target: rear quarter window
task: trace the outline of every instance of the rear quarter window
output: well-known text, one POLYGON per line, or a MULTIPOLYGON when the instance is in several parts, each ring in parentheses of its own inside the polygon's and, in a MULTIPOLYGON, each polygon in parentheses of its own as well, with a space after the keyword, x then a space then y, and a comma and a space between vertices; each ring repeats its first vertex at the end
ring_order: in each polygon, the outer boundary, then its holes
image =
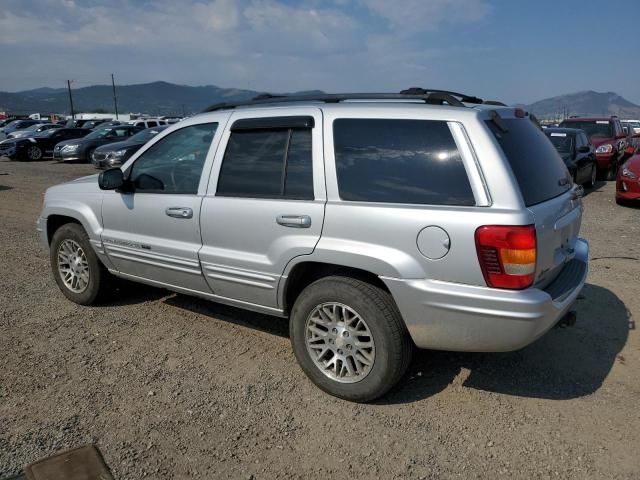
POLYGON ((561 157, 544 133, 527 118, 517 119, 502 119, 507 131, 503 131, 492 121, 485 121, 488 127, 499 144, 514 174, 526 206, 531 206, 559 196, 571 188, 571 183, 569 173, 561 157))
POLYGON ((474 206, 475 201, 463 162, 448 125, 445 121, 389 119, 336 119, 333 124, 334 146, 339 192, 341 199, 351 201, 441 205, 474 206))

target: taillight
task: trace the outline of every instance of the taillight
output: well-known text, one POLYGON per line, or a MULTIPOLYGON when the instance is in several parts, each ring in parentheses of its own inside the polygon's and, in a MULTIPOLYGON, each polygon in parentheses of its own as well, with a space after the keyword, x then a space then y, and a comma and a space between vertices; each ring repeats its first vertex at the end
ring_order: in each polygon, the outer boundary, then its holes
POLYGON ((532 285, 534 279, 536 266, 536 233, 534 225, 518 226, 491 225, 479 227, 475 233, 476 248, 479 261, 485 280, 488 286, 492 287, 510 289, 523 289, 532 285))

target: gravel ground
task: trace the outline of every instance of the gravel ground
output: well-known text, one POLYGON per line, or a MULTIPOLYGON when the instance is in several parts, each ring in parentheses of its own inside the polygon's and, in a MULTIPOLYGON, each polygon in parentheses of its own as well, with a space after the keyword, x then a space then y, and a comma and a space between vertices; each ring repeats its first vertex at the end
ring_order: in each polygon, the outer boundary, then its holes
POLYGON ((591 242, 592 258, 589 282, 577 304, 578 322, 574 328, 555 329, 524 350, 506 354, 470 354, 418 351, 406 377, 391 393, 373 405, 355 405, 330 397, 313 386, 298 368, 290 349, 285 321, 142 286, 127 285, 115 299, 99 307, 82 307, 65 300, 50 275, 47 253, 39 246, 34 225, 47 186, 93 172, 90 166, 52 163, 18 163, 0 159, 0 248, 2 252, 0 286, 0 477, 17 473, 22 466, 62 449, 96 442, 117 479, 172 478, 402 478, 640 478, 639 344, 633 319, 640 315, 640 210, 616 206, 612 181, 587 195, 582 234, 591 242))

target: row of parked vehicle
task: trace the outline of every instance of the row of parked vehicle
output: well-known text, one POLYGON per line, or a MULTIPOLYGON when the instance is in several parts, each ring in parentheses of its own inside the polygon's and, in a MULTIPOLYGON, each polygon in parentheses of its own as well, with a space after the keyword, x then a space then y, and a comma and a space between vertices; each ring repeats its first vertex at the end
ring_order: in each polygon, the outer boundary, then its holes
POLYGON ((563 121, 556 127, 545 127, 544 131, 564 161, 575 183, 593 188, 597 179, 616 180, 616 200, 620 205, 632 200, 640 199, 640 185, 638 181, 640 174, 640 155, 637 155, 640 147, 640 120, 626 120, 622 121, 613 115, 612 117, 572 117, 563 121))
POLYGON ((0 142, 0 156, 6 156, 12 159, 23 161, 34 161, 49 158, 65 161, 93 162, 97 168, 113 167, 121 164, 150 139, 168 126, 172 122, 161 119, 140 119, 126 123, 117 121, 85 120, 75 120, 52 123, 36 120, 16 120, 0 128, 0 133, 7 137, 0 142))

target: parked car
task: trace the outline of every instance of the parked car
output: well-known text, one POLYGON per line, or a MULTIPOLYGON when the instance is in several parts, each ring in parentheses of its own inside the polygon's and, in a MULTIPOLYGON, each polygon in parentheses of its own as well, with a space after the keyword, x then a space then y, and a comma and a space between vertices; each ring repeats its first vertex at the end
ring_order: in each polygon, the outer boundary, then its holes
POLYGON ((24 129, 15 131, 7 135, 7 139, 27 137, 37 135, 42 132, 46 131, 50 129, 55 129, 62 128, 62 126, 56 124, 48 123, 44 123, 42 124, 35 124, 31 126, 24 129))
POLYGON ((37 228, 49 253, 54 278, 67 299, 83 305, 93 304, 104 291, 108 277, 113 275, 288 319, 293 350, 305 374, 324 391, 351 401, 370 401, 385 393, 400 379, 409 364, 413 348, 488 352, 516 350, 532 342, 559 322, 569 324, 576 316, 570 311, 587 277, 588 243, 578 237, 582 213, 581 188, 572 184, 566 167, 547 138, 522 109, 480 104, 480 99, 444 92, 411 89, 411 95, 315 95, 276 98, 216 105, 163 131, 137 151, 123 166, 47 189, 37 228))
POLYGON ((597 174, 597 164, 595 152, 584 130, 564 128, 546 128, 544 132, 550 140, 560 155, 568 169, 573 179, 574 183, 588 186, 592 188, 595 186, 597 174))
POLYGON ((618 204, 625 205, 640 200, 640 154, 636 154, 627 160, 618 173, 616 184, 616 201, 618 204))
POLYGON ((75 161, 90 162, 93 154, 94 150, 100 146, 125 140, 141 130, 139 128, 129 125, 119 125, 112 127, 104 127, 93 131, 84 137, 79 139, 64 141, 57 145, 54 150, 54 158, 63 161, 75 161))
POLYGON ((100 169, 120 166, 148 141, 167 128, 167 126, 159 126, 161 127, 150 128, 140 131, 125 141, 113 143, 96 148, 92 156, 92 161, 95 167, 100 169))
POLYGON ((147 119, 141 119, 130 121, 129 124, 133 125, 139 128, 144 129, 161 126, 162 125, 166 125, 170 122, 160 119, 153 119, 149 118, 147 119))
POLYGON ((624 126, 630 126, 633 130, 632 134, 636 135, 640 135, 640 120, 633 120, 629 119, 631 120, 622 120, 623 127, 624 126))
POLYGON ((89 121, 83 124, 82 127, 83 128, 93 129, 97 129, 108 126, 115 126, 123 124, 123 122, 118 121, 100 120, 96 120, 94 121, 89 121))
POLYGON ((8 135, 16 131, 24 129, 36 124, 40 124, 45 122, 38 120, 22 119, 20 120, 15 120, 9 123, 5 126, 0 129, 0 139, 6 139, 7 135, 8 135))
MULTIPOLYGON (((50 129, 33 136, 24 138, 14 139, 12 144, 5 148, 13 150, 13 155, 7 155, 13 158, 23 161, 34 161, 53 156, 54 147, 59 143, 68 140, 82 138, 92 131, 78 128, 59 128, 57 129, 50 129)), ((0 148, 3 148, 3 144, 0 144, 0 148)), ((3 150, 0 150, 1 155, 3 150)))
POLYGON ((591 143, 596 149, 596 157, 598 165, 598 172, 601 177, 607 180, 615 180, 618 168, 623 162, 628 153, 626 152, 628 141, 627 136, 622 127, 621 123, 617 117, 600 117, 594 118, 576 117, 565 120, 560 123, 560 128, 574 128, 584 130, 587 134, 591 143))

